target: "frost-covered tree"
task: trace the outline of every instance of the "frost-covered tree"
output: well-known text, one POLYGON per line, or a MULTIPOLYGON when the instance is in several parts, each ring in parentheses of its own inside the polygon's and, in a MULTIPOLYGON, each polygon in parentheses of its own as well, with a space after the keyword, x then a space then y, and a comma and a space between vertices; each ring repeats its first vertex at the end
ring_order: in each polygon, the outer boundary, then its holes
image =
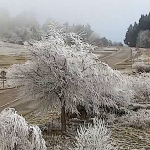
POLYGON ((100 41, 100 36, 97 34, 93 32, 89 37, 88 39, 89 43, 94 43, 94 40, 95 42, 98 38, 100 41))
POLYGON ((15 109, 11 108, 5 108, 0 114, 0 149, 3 150, 47 150, 44 139, 42 137, 41 131, 38 126, 32 126, 28 125, 24 118, 16 113, 15 109))
POLYGON ((79 36, 73 33, 63 33, 63 30, 59 30, 55 24, 51 24, 49 27, 48 34, 40 41, 36 43, 27 46, 30 52, 31 56, 30 61, 24 64, 17 65, 13 65, 8 71, 7 76, 11 84, 15 85, 19 88, 19 92, 23 98, 31 100, 39 100, 39 101, 43 107, 60 108, 61 110, 61 118, 62 130, 65 131, 66 129, 66 124, 65 113, 66 111, 78 113, 76 106, 80 104, 85 107, 87 113, 93 112, 94 113, 99 113, 99 106, 106 106, 117 107, 123 105, 128 105, 133 92, 128 89, 126 81, 123 75, 119 72, 112 69, 106 64, 98 60, 97 56, 89 52, 94 48, 90 44, 83 42, 79 36), (66 36, 71 38, 72 43, 70 46, 65 43, 66 36))
POLYGON ((107 46, 109 45, 109 41, 104 37, 102 38, 101 39, 102 46, 106 47, 107 46))
POLYGON ((22 12, 24 13, 19 14, 15 17, 11 18, 7 12, 8 11, 1 10, 0 13, 0 36, 2 39, 11 43, 23 44, 24 41, 36 40, 40 40, 41 38, 41 29, 39 24, 35 17, 36 16, 32 13, 22 12))
POLYGON ((92 124, 88 124, 88 126, 81 126, 79 130, 78 129, 76 139, 77 141, 75 150, 110 150, 114 149, 112 145, 111 144, 110 136, 111 136, 110 132, 107 128, 104 123, 105 122, 96 118, 94 118, 93 122, 93 126, 92 124))
POLYGON ((145 48, 150 48, 150 31, 148 30, 144 30, 146 31, 140 31, 137 38, 137 42, 136 46, 138 47, 145 48))

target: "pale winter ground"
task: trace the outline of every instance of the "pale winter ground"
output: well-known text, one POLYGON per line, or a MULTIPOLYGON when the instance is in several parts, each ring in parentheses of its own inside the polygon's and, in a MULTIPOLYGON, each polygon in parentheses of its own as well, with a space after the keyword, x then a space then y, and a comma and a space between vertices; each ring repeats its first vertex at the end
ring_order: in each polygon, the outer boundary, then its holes
POLYGON ((17 63, 22 63, 26 61, 27 60, 26 56, 27 52, 25 48, 23 47, 25 46, 20 45, 7 43, 0 41, 0 69, 7 68, 11 65, 17 63))

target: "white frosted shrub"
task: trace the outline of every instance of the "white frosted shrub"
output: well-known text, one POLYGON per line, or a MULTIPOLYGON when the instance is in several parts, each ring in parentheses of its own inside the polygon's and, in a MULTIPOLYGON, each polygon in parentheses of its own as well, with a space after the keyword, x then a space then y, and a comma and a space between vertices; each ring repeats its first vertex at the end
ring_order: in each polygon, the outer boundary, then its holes
POLYGON ((125 125, 136 127, 148 127, 150 124, 150 110, 142 109, 141 109, 136 112, 130 112, 130 113, 126 115, 121 117, 119 120, 119 122, 125 125))
POLYGON ((90 124, 86 127, 87 126, 81 126, 79 130, 77 132, 77 136, 76 138, 77 142, 75 150, 112 150, 113 148, 111 144, 110 135, 111 137, 110 131, 105 126, 103 121, 96 118, 95 120, 94 118, 94 125, 90 124))
POLYGON ((147 73, 150 72, 150 65, 143 63, 145 62, 142 63, 141 61, 140 63, 136 63, 135 67, 137 72, 142 72, 140 73, 145 72, 147 73))
POLYGON ((132 90, 134 95, 135 95, 137 99, 142 99, 149 98, 150 92, 150 74, 148 73, 143 73, 140 75, 136 76, 132 76, 130 77, 128 82, 130 82, 128 83, 132 85, 130 86, 132 90))
POLYGON ((40 130, 38 126, 29 126, 23 117, 17 114, 14 108, 5 108, 0 114, 0 149, 3 150, 46 150, 45 142, 43 138, 40 130))

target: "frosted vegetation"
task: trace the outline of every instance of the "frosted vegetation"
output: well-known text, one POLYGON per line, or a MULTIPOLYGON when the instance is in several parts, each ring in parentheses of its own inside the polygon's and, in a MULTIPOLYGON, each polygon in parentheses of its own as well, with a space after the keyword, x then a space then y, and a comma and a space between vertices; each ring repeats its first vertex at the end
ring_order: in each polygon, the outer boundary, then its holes
POLYGON ((145 48, 149 48, 150 46, 150 31, 148 30, 143 30, 145 31, 141 31, 138 33, 137 42, 136 46, 138 47, 145 48))
POLYGON ((41 132, 38 126, 32 126, 28 125, 24 118, 16 113, 16 111, 12 108, 7 108, 1 112, 0 115, 0 150, 45 150, 47 149, 45 143, 44 138, 43 140, 41 132))
POLYGON ((85 150, 83 149, 88 150, 109 150, 113 149, 113 150, 117 150, 112 147, 110 139, 111 134, 109 130, 105 127, 104 122, 101 120, 96 119, 98 118, 94 118, 93 123, 93 125, 89 124, 86 128, 86 126, 81 126, 79 130, 77 132, 78 136, 76 138, 77 142, 75 150, 85 150))
POLYGON ((40 26, 38 22, 37 22, 35 17, 33 13, 24 12, 17 15, 18 16, 12 17, 11 17, 9 13, 5 10, 1 9, 0 12, 0 37, 4 40, 11 43, 23 44, 24 41, 35 40, 39 40, 41 39, 41 35, 40 26))
POLYGON ((131 87, 134 93, 132 94, 134 94, 134 98, 136 99, 140 99, 138 100, 143 99, 143 100, 145 99, 149 99, 150 93, 150 74, 148 73, 142 73, 141 75, 137 76, 130 77, 130 78, 129 82, 133 85, 131 87))
POLYGON ((121 123, 128 126, 136 127, 140 128, 144 127, 148 127, 150 124, 150 110, 144 109, 140 109, 136 112, 131 112, 126 115, 127 116, 121 116, 123 117, 119 118, 119 123, 121 123))
POLYGON ((149 73, 150 71, 150 65, 148 64, 143 63, 145 62, 138 62, 140 63, 136 63, 135 66, 137 72, 142 73, 142 72, 145 73, 143 72, 149 73))

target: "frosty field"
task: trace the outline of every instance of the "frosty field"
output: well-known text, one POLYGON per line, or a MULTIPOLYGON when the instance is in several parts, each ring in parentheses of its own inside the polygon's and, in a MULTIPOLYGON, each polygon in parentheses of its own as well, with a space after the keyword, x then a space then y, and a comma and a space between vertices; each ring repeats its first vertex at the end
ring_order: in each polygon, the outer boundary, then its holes
MULTIPOLYGON (((49 150, 57 150, 59 144, 62 149, 67 150, 69 143, 73 143, 75 141, 71 137, 61 136, 61 132, 59 132, 60 125, 59 120, 60 122, 60 114, 51 113, 51 111, 43 113, 38 113, 34 112, 35 107, 33 102, 27 102, 24 100, 17 100, 17 90, 14 88, 10 89, 3 89, 1 87, 0 94, 0 110, 1 112, 4 108, 11 107, 15 108, 20 115, 21 113, 30 124, 36 124, 40 126, 43 130, 44 137, 47 143, 49 150), (45 128, 47 128, 47 124, 54 129, 49 133, 45 128), (66 143, 66 145, 63 144, 66 143)), ((119 146, 121 150, 134 150, 132 149, 146 150, 150 149, 150 126, 143 127, 132 126, 127 126, 123 123, 122 125, 122 118, 118 116, 108 115, 107 118, 110 122, 108 126, 111 132, 112 146, 119 146)), ((103 61, 108 63, 112 68, 120 70, 122 72, 126 72, 131 75, 131 65, 130 52, 131 54, 130 48, 116 48, 112 50, 104 48, 106 49, 98 50, 92 52, 99 56, 99 59, 103 61)), ((0 43, 0 70, 6 70, 10 65, 15 64, 23 63, 27 61, 27 54, 25 49, 23 46, 1 42, 0 43)), ((67 129, 68 133, 75 133, 76 128, 84 122, 84 119, 80 118, 81 119, 68 119, 67 124, 67 129)), ((134 53, 134 63, 141 61, 149 62, 150 53, 149 50, 141 51, 137 59, 136 50, 134 53)), ((146 102, 144 99, 139 102, 135 103, 137 104, 146 106, 150 102, 148 98, 146 102)), ((87 122, 91 122, 87 118, 87 122)), ((7 82, 6 84, 6 88, 7 88, 7 82)))

